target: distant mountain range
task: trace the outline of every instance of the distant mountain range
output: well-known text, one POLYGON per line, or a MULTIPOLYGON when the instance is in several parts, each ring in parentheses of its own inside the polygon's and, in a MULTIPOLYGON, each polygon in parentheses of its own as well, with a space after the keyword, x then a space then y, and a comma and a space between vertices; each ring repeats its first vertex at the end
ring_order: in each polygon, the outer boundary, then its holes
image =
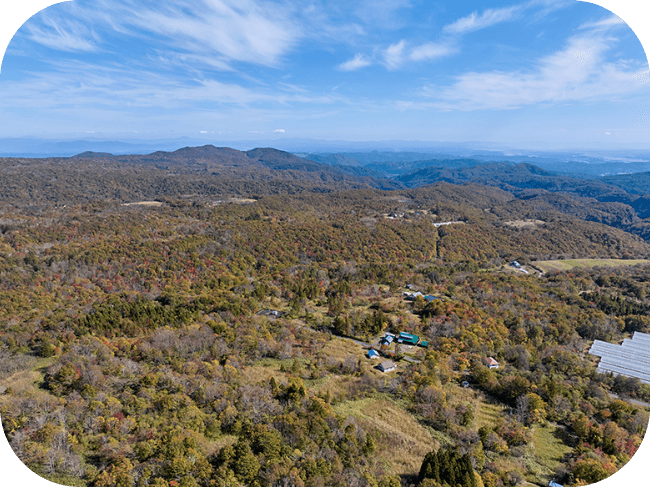
POLYGON ((467 167, 475 165, 496 163, 511 164, 525 163, 534 165, 553 172, 585 178, 596 178, 644 172, 650 171, 650 151, 606 152, 587 153, 575 152, 533 152, 515 155, 500 151, 483 151, 458 148, 457 152, 428 152, 380 151, 296 154, 321 163, 360 166, 382 172, 387 177, 393 177, 415 169, 429 167, 467 167))
POLYGON ((0 158, 0 201, 26 205, 39 202, 63 204, 97 200, 124 202, 165 198, 186 198, 196 200, 214 200, 222 197, 335 192, 365 189, 392 190, 406 190, 447 183, 456 188, 471 186, 497 188, 523 205, 518 212, 540 219, 547 212, 569 215, 588 221, 609 225, 650 239, 650 173, 601 177, 585 177, 547 170, 528 163, 482 161, 474 158, 417 159, 422 153, 403 153, 410 161, 385 161, 389 153, 375 152, 366 156, 380 160, 362 165, 357 159, 333 154, 316 158, 322 163, 301 153, 302 157, 272 148, 258 148, 246 151, 207 145, 196 147, 185 147, 171 152, 157 151, 146 154, 116 155, 106 152, 84 151, 71 157, 41 158, 0 158))

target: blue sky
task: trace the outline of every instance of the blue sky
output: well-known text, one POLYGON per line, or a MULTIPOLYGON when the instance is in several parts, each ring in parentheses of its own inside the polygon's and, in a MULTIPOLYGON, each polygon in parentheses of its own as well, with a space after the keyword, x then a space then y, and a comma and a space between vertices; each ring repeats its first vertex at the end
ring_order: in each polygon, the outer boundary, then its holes
POLYGON ((8 47, 0 76, 0 130, 3 136, 31 136, 51 138, 94 137, 123 139, 190 136, 220 143, 245 139, 276 141, 292 138, 359 141, 407 140, 452 142, 485 141, 516 147, 588 147, 592 144, 643 144, 650 141, 650 87, 647 61, 639 40, 626 24, 601 7, 572 0, 488 1, 438 2, 413 0, 301 1, 202 0, 186 1, 75 0, 50 7, 25 22, 8 47))

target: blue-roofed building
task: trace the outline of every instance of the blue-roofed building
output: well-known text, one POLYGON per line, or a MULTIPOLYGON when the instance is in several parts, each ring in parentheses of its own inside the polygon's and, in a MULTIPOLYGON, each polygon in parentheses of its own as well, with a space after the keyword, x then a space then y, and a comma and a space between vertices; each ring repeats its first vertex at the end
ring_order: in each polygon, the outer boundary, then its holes
POLYGON ((379 358, 380 356, 380 355, 376 350, 372 349, 370 349, 367 354, 369 359, 379 358))

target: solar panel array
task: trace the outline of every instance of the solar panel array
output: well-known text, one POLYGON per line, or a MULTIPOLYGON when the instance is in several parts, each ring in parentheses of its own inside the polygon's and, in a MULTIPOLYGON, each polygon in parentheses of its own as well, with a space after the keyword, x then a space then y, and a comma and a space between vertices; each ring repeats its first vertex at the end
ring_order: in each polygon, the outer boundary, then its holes
POLYGON ((635 332, 632 339, 624 339, 622 345, 616 345, 598 340, 594 341, 589 351, 590 354, 601 357, 597 370, 602 373, 611 373, 628 377, 635 377, 644 382, 650 384, 650 335, 645 333, 635 332))

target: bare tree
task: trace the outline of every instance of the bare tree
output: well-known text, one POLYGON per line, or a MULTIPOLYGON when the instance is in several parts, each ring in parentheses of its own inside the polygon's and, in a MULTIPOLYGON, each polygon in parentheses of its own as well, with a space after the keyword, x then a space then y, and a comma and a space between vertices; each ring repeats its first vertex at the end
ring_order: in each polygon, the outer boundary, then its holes
POLYGON ((518 421, 523 424, 526 424, 529 418, 529 414, 530 398, 527 396, 523 395, 518 397, 516 401, 516 405, 515 416, 518 421))

